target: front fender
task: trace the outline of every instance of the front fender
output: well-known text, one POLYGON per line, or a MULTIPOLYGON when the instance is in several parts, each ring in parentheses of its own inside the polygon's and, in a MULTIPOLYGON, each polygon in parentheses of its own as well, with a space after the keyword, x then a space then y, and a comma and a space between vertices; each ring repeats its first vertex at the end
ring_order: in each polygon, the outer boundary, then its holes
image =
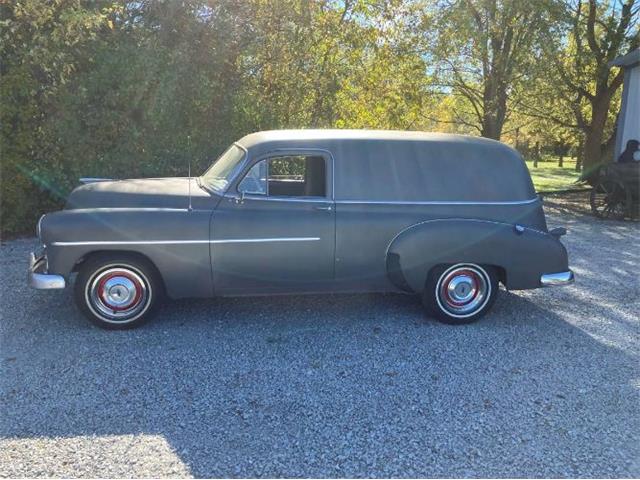
POLYGON ((472 263, 499 266, 505 273, 504 283, 510 289, 525 289, 541 287, 540 278, 543 274, 568 271, 567 253, 562 243, 548 233, 531 228, 500 222, 476 219, 436 219, 415 224, 403 230, 391 241, 387 251, 387 272, 392 282, 402 289, 417 292, 423 291, 428 273, 433 267, 441 264, 472 263))
POLYGON ((173 298, 190 297, 210 297, 213 291, 209 245, 209 224, 211 212, 207 210, 165 209, 102 209, 87 209, 65 210, 46 215, 42 220, 40 227, 41 240, 46 247, 49 272, 67 277, 82 260, 97 252, 133 252, 144 256, 154 264, 162 276, 169 296, 173 298))

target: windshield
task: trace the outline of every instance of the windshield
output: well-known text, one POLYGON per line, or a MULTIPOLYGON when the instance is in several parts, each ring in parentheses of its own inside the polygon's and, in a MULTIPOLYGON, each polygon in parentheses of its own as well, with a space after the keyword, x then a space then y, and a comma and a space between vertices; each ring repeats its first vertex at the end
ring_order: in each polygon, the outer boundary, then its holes
POLYGON ((222 192, 226 189, 234 174, 240 166, 245 154, 244 150, 234 144, 225 151, 200 178, 201 183, 206 187, 217 192, 222 192))

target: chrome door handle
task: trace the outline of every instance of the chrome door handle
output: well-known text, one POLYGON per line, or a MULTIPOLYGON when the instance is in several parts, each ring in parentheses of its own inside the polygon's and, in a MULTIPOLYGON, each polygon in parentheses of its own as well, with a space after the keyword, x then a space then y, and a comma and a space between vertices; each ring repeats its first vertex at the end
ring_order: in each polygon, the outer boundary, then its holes
POLYGON ((315 206, 314 209, 317 210, 326 211, 330 211, 332 210, 332 206, 330 205, 328 206, 315 206))

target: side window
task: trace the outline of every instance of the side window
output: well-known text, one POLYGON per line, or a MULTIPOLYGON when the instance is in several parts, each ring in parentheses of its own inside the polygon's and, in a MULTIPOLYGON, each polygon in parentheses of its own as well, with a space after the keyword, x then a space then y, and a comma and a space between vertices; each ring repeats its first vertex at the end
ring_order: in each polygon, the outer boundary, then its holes
POLYGON ((260 194, 275 197, 325 197, 327 190, 326 166, 324 157, 307 155, 273 157, 263 160, 254 165, 238 185, 238 191, 248 194, 260 194))
POLYGON ((255 164, 249 171, 238 185, 238 191, 247 194, 267 195, 267 161, 262 161, 255 164))

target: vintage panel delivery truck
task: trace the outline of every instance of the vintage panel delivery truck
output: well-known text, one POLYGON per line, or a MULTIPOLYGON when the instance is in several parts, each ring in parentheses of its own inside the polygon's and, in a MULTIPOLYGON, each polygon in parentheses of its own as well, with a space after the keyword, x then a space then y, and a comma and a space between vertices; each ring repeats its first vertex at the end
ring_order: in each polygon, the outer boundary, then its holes
POLYGON ((37 227, 41 250, 32 255, 29 278, 33 288, 64 288, 73 272, 77 272, 74 289, 78 306, 94 323, 106 328, 132 328, 147 319, 165 296, 171 298, 297 293, 394 291, 421 296, 429 314, 450 324, 473 322, 487 312, 494 302, 499 282, 514 290, 572 283, 566 250, 559 240, 565 229, 548 231, 540 198, 536 195, 525 163, 516 151, 500 142, 474 137, 414 132, 329 130, 282 130, 250 134, 230 146, 201 177, 90 181, 71 192, 64 210, 44 215, 37 227))

